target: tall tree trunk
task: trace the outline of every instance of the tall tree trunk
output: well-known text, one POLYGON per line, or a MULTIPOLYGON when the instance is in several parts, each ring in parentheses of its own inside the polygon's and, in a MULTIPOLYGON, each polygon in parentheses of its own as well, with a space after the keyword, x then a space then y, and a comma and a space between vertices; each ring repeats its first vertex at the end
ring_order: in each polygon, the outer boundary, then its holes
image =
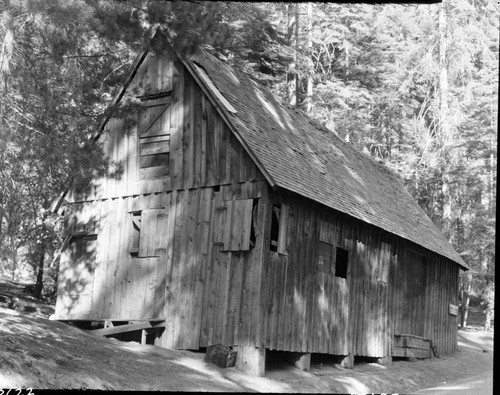
MULTIPOLYGON (((440 67, 439 90, 439 133, 442 146, 446 146, 450 140, 450 129, 448 113, 448 79, 446 55, 447 49, 447 36, 446 32, 447 28, 446 1, 443 1, 439 6, 439 63, 440 67)), ((442 195, 442 222, 443 230, 448 233, 451 216, 451 198, 449 184, 449 179, 447 161, 447 149, 444 150, 441 193, 442 195)))
POLYGON ((461 288, 460 293, 461 297, 460 316, 460 325, 462 329, 467 326, 468 311, 470 299, 470 294, 472 287, 472 276, 469 272, 463 276, 463 281, 461 281, 461 288))
MULTIPOLYGON (((312 3, 308 3, 307 14, 307 41, 308 57, 312 59, 312 27, 313 11, 313 7, 312 3)), ((313 79, 312 75, 313 71, 311 67, 308 73, 307 82, 307 86, 305 103, 306 107, 306 113, 309 117, 312 113, 312 106, 313 84, 313 79)))
POLYGON ((0 77, 2 78, 3 88, 3 98, 0 102, 0 143, 4 143, 5 138, 8 129, 5 125, 5 119, 6 103, 5 105, 8 89, 8 81, 10 73, 11 64, 11 59, 13 54, 14 44, 14 19, 10 12, 10 0, 5 0, 2 15, 4 20, 5 34, 0 43, 0 77))
POLYGON ((46 244, 42 243, 41 251, 38 265, 38 269, 36 283, 34 289, 34 297, 38 299, 40 298, 43 287, 44 263, 45 265, 45 245, 46 244))
POLYGON ((16 278, 17 260, 17 255, 18 251, 14 238, 11 234, 10 239, 10 250, 12 266, 11 277, 12 281, 14 282, 16 278))
POLYGON ((448 115, 448 79, 446 55, 447 55, 447 26, 446 5, 446 1, 443 1, 439 6, 439 61, 440 69, 439 88, 440 98, 439 102, 440 106, 440 114, 439 118, 440 124, 440 136, 443 144, 445 144, 449 141, 450 135, 450 131, 448 115))
POLYGON ((489 185, 488 196, 489 194, 488 211, 489 213, 493 214, 493 203, 495 198, 494 194, 495 190, 494 183, 495 161, 493 152, 496 151, 493 140, 494 139, 493 134, 495 129, 494 126, 494 120, 493 109, 492 114, 490 124, 491 122, 491 129, 489 142, 490 146, 489 169, 489 185))
POLYGON ((298 51, 298 40, 299 18, 299 3, 294 3, 293 12, 292 9, 292 5, 287 5, 288 23, 288 36, 289 42, 294 48, 294 60, 289 69, 291 69, 287 75, 287 80, 288 92, 287 90, 288 102, 293 106, 299 106, 298 93, 298 75, 297 71, 298 51))

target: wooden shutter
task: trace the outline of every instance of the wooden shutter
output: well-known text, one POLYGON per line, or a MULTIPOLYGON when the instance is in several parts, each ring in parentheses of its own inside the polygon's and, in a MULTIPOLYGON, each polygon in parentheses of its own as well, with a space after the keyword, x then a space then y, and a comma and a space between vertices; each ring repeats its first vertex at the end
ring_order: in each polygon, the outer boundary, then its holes
POLYGON ((152 257, 157 256, 156 250, 166 244, 166 240, 162 240, 161 236, 164 232, 167 225, 167 219, 168 215, 165 209, 149 209, 141 211, 141 225, 139 241, 138 257, 152 257))
POLYGON ((287 255, 287 238, 288 210, 288 206, 284 204, 281 204, 280 216, 279 233, 278 241, 277 252, 281 254, 287 255))
POLYGON ((222 244, 222 251, 246 251, 250 250, 250 245, 252 221, 253 199, 246 199, 242 200, 238 200, 222 202, 222 206, 216 209, 217 216, 214 223, 215 229, 215 243, 222 244))

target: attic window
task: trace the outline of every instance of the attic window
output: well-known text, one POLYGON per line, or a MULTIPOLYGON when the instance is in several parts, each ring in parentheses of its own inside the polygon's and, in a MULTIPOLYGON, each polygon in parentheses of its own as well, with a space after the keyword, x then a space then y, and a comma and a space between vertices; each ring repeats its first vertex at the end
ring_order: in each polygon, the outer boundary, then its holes
POLYGON ((338 277, 345 278, 347 277, 348 259, 348 251, 342 248, 338 247, 336 249, 335 276, 338 277))
POLYGON ((277 252, 286 255, 286 231, 287 215, 288 207, 284 204, 277 203, 273 205, 271 223, 270 247, 270 251, 277 252))
POLYGON ((171 100, 171 91, 140 97, 143 106, 139 112, 139 124, 138 128, 139 144, 139 179, 144 180, 161 178, 169 175, 170 129, 164 115, 170 106, 171 100))

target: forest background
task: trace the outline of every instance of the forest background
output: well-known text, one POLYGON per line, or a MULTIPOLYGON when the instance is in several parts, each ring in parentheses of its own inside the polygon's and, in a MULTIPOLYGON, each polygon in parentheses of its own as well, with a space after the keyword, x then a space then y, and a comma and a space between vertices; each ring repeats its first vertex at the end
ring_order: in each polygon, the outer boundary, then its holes
MULTIPOLYGON (((465 326, 470 296, 480 298, 486 309, 486 327, 492 315, 494 298, 497 140, 499 61, 499 6, 497 0, 448 0, 431 4, 287 3, 213 2, 195 1, 177 2, 137 0, 123 2, 108 0, 0 0, 0 272, 16 280, 28 267, 36 280, 34 291, 36 297, 54 292, 62 234, 61 218, 50 210, 54 199, 70 185, 82 185, 97 175, 119 176, 91 138, 112 97, 136 55, 158 28, 165 32, 177 53, 188 54, 202 47, 246 73, 362 151, 398 174, 406 187, 471 268, 460 277, 461 324, 465 326)), ((127 108, 115 109, 126 117, 127 108)))

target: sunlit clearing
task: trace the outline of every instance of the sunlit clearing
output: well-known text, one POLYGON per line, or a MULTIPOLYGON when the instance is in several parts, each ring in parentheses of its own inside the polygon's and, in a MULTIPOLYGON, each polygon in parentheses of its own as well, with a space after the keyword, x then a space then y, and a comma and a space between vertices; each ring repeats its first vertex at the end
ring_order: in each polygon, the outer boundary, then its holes
POLYGON ((279 382, 263 377, 249 376, 242 372, 238 372, 238 377, 234 376, 231 373, 230 379, 245 387, 250 388, 254 391, 258 392, 271 393, 269 392, 278 393, 292 392, 291 387, 283 382, 279 382))
POLYGON ((206 363, 202 361, 194 359, 188 358, 182 358, 173 362, 211 377, 211 379, 219 382, 225 385, 232 385, 235 389, 239 389, 241 387, 237 384, 232 382, 225 378, 217 371, 210 370, 206 363))
POLYGON ((377 363, 369 363, 369 365, 383 370, 387 369, 387 367, 377 363))
POLYGON ((15 334, 16 332, 11 330, 8 328, 4 326, 1 329, 2 333, 5 334, 15 334))
POLYGON ((23 379, 20 375, 16 374, 12 374, 5 375, 1 373, 0 374, 0 387, 3 388, 17 388, 19 387, 19 383, 23 381, 23 379))
POLYGON ((199 360, 188 358, 184 358, 174 361, 174 362, 178 364, 208 375, 212 377, 221 381, 225 381, 221 376, 219 372, 214 371, 210 370, 209 369, 204 362, 199 360))
POLYGON ((341 383, 344 387, 347 393, 370 393, 370 391, 368 387, 354 378, 350 377, 346 377, 342 378, 337 378, 333 379, 341 383))
POLYGON ((126 343, 130 345, 121 345, 122 350, 123 349, 137 353, 142 353, 146 352, 146 348, 141 347, 141 346, 139 343, 135 342, 128 342, 126 343))
POLYGON ((458 346, 461 347, 465 347, 474 349, 479 350, 483 350, 483 348, 481 347, 479 347, 467 344, 461 343, 459 343, 458 346))

